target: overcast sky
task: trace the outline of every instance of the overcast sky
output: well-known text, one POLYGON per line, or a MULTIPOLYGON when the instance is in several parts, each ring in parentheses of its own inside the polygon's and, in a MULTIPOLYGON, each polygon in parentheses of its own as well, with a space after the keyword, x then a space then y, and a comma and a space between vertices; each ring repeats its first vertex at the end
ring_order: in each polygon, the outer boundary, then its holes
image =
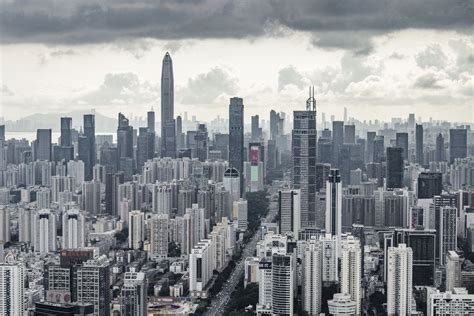
POLYGON ((219 115, 227 117, 229 96, 244 97, 246 117, 257 113, 267 120, 271 109, 288 112, 304 108, 308 85, 314 85, 319 111, 342 119, 344 105, 348 108, 349 115, 361 119, 388 119, 392 116, 405 118, 410 111, 426 120, 430 118, 474 122, 474 42, 473 38, 474 2, 469 0, 407 0, 287 1, 283 0, 227 1, 151 1, 142 0, 88 1, 0 0, 0 88, 1 94, 0 115, 7 119, 17 119, 30 114, 94 109, 107 116, 116 117, 117 112, 142 116, 153 106, 159 119, 161 62, 166 51, 170 52, 173 60, 175 84, 175 115, 186 111, 204 121, 219 115))

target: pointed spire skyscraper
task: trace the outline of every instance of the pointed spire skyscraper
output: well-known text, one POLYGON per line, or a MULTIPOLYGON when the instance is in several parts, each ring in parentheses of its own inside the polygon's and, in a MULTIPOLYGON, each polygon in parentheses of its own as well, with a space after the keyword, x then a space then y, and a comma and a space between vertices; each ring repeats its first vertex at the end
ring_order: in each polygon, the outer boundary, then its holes
POLYGON ((176 142, 174 112, 174 84, 172 60, 168 51, 163 58, 161 84, 161 156, 175 158, 176 156, 176 142))

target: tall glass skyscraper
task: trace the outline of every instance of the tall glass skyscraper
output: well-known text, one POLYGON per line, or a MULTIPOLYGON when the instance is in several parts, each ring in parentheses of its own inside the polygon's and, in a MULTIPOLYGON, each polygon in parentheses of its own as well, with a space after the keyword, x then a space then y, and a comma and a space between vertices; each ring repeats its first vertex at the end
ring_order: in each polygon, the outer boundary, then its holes
POLYGON ((449 152, 450 156, 450 162, 453 163, 456 158, 465 158, 467 155, 467 130, 465 129, 450 129, 450 140, 449 138, 450 146, 449 152))
POLYGON ((300 189, 301 193, 301 228, 317 226, 316 219, 316 170, 317 148, 316 111, 314 98, 311 95, 308 101, 313 100, 313 104, 307 105, 306 111, 294 111, 292 138, 292 146, 293 168, 292 172, 293 180, 293 185, 295 189, 300 189))
POLYGON ((83 118, 84 122, 83 123, 84 127, 83 132, 84 135, 87 139, 87 154, 88 156, 84 163, 85 180, 88 181, 92 180, 92 176, 93 174, 92 169, 96 162, 96 153, 95 130, 95 115, 91 114, 86 114, 83 118))
POLYGON ((176 156, 176 136, 174 114, 174 84, 172 60, 168 51, 163 58, 161 84, 161 156, 175 158, 176 156))
POLYGON ((243 151, 244 143, 244 108, 243 99, 238 97, 234 97, 230 99, 229 110, 229 162, 230 166, 238 171, 240 175, 241 190, 240 191, 242 195, 243 189, 243 175, 244 149, 243 151))

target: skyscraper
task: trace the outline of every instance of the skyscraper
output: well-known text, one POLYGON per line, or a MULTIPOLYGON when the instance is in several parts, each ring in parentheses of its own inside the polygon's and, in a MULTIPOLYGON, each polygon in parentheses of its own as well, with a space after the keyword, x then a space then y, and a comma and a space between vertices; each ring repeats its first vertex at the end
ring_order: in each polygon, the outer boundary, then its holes
POLYGON ((337 237, 337 246, 338 258, 339 254, 340 239, 342 231, 342 188, 341 177, 338 169, 331 169, 329 173, 328 179, 326 185, 326 221, 325 225, 326 233, 337 237))
POLYGON ((323 255, 320 242, 315 237, 307 241, 304 247, 303 260, 302 293, 303 310, 310 315, 319 315, 321 311, 322 297, 322 259, 323 255))
POLYGON ((147 112, 147 127, 149 131, 154 133, 155 131, 155 113, 152 108, 151 110, 147 112))
POLYGON ((416 137, 416 152, 415 150, 416 156, 416 162, 420 165, 424 165, 424 156, 423 149, 424 151, 423 138, 423 125, 421 124, 416 124, 415 139, 416 137))
POLYGON ((34 251, 43 254, 56 251, 57 247, 56 242, 57 231, 56 230, 56 221, 55 214, 48 209, 44 209, 39 211, 35 214, 34 221, 34 251))
POLYGON ((445 161, 446 159, 444 143, 444 138, 441 133, 439 133, 436 139, 435 162, 436 161, 445 161))
POLYGON ((449 150, 450 158, 450 162, 453 163, 456 158, 465 158, 467 155, 467 130, 465 129, 450 129, 450 141, 449 139, 450 146, 449 150))
POLYGON ((404 168, 403 153, 403 149, 398 147, 387 147, 387 165, 386 170, 387 188, 393 189, 394 188, 399 188, 403 187, 403 178, 404 168))
POLYGON ((94 315, 101 316, 110 316, 110 303, 111 299, 110 282, 110 271, 109 267, 110 265, 108 259, 105 255, 103 255, 95 259, 90 259, 77 268, 77 301, 83 303, 94 303, 94 315))
POLYGON ((440 195, 442 191, 442 173, 436 172, 421 172, 418 177, 418 181, 417 194, 418 198, 423 199, 430 199, 437 195, 440 195))
MULTIPOLYGON (((80 159, 84 161, 85 180, 88 181, 92 180, 93 173, 92 169, 96 162, 96 152, 95 129, 95 115, 91 114, 87 114, 83 116, 83 134, 87 139, 87 145, 88 149, 85 153, 89 156, 84 160, 80 159)), ((79 155, 81 155, 81 151, 79 149, 79 155)))
POLYGON ((124 277, 124 283, 121 292, 120 300, 121 310, 122 315, 147 316, 147 282, 145 273, 141 272, 125 272, 124 277))
POLYGON ((333 121, 332 130, 333 155, 333 160, 332 164, 334 167, 338 167, 339 165, 340 150, 344 142, 344 122, 342 121, 333 121))
POLYGON ((229 110, 229 165, 238 171, 240 176, 240 190, 241 194, 245 191, 243 190, 244 154, 244 109, 243 98, 234 97, 230 99, 229 110))
POLYGON ((60 129, 61 131, 60 144, 53 147, 53 151, 54 161, 59 161, 63 160, 68 161, 74 159, 74 149, 72 145, 72 138, 71 134, 72 124, 72 119, 69 117, 61 117, 60 129))
POLYGON ((355 315, 360 315, 361 313, 361 262, 362 264, 361 255, 360 241, 352 236, 348 236, 346 240, 344 240, 342 244, 341 265, 341 292, 344 294, 349 294, 352 301, 356 302, 356 311, 355 315))
POLYGON ((295 270, 295 263, 291 254, 286 255, 280 254, 274 254, 272 257, 272 296, 271 303, 273 315, 293 315, 294 302, 295 270))
POLYGON ((156 133, 155 128, 155 113, 152 108, 151 111, 147 112, 147 118, 148 138, 148 151, 147 149, 148 157, 146 158, 150 159, 154 157, 155 151, 155 137, 156 133))
POLYGON ((456 250, 457 246, 457 207, 445 206, 440 208, 440 213, 439 238, 439 254, 440 264, 444 266, 446 262, 446 257, 449 252, 456 250))
POLYGON ((294 111, 292 138, 292 153, 293 167, 292 171, 293 183, 294 188, 300 190, 301 194, 301 228, 316 227, 316 171, 317 149, 316 111, 316 101, 311 93, 306 105, 306 110, 302 111, 294 111))
POLYGON ((280 115, 273 110, 271 110, 270 113, 270 139, 276 141, 278 137, 282 132, 280 127, 280 115))
POLYGON ((355 144, 355 125, 344 125, 344 143, 347 144, 355 144))
POLYGON ((207 160, 208 156, 208 145, 209 141, 208 136, 208 132, 205 124, 199 124, 196 133, 194 137, 195 141, 195 146, 196 146, 195 150, 196 156, 197 157, 199 161, 203 162, 207 160))
POLYGON ((259 115, 255 115, 251 117, 251 139, 254 141, 259 141, 262 133, 261 127, 260 129, 259 124, 259 115))
POLYGON ((402 156, 404 160, 408 160, 408 143, 409 145, 408 137, 408 133, 404 133, 400 132, 402 133, 396 133, 396 147, 402 148, 402 156))
POLYGON ((136 249, 141 249, 143 242, 145 238, 145 230, 144 213, 138 210, 134 210, 129 213, 129 221, 128 219, 129 227, 129 248, 136 249))
POLYGON ((388 259, 387 302, 387 312, 389 316, 400 315, 411 315, 412 307, 412 249, 406 246, 406 244, 399 244, 398 247, 388 247, 388 259))
POLYGON ((118 117, 117 140, 117 144, 119 156, 120 159, 125 158, 133 158, 133 127, 129 125, 129 121, 122 113, 118 113, 118 117))
POLYGON ((174 84, 172 60, 168 51, 163 58, 161 84, 161 157, 167 157, 176 158, 176 131, 174 115, 174 84))
POLYGON ((367 138, 366 147, 367 145, 366 152, 366 162, 373 162, 374 154, 374 141, 376 136, 376 132, 367 132, 367 138))
POLYGON ((45 160, 50 161, 52 157, 52 133, 51 129, 38 129, 37 132, 35 151, 35 160, 45 160))
POLYGON ((81 248, 85 246, 85 219, 83 214, 76 209, 70 209, 63 214, 62 231, 63 234, 62 239, 63 244, 62 245, 64 249, 81 248))
POLYGON ((301 222, 300 217, 300 190, 283 190, 279 192, 279 233, 284 234, 287 232, 292 232, 297 238, 300 227, 301 222))
POLYGON ((6 258, 6 263, 0 263, 0 315, 24 315, 25 309, 24 289, 25 285, 24 285, 26 273, 25 269, 22 265, 10 262, 10 259, 6 258))

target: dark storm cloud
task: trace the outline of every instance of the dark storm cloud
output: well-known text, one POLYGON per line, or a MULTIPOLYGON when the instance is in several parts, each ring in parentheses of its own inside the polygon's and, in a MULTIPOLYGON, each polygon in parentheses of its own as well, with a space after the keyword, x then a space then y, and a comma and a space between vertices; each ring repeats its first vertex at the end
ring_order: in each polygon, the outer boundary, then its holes
POLYGON ((181 1, 170 0, 152 1, 143 0, 131 1, 92 1, 88 0, 74 1, 44 0, 0 0, 0 26, 2 43, 36 42, 51 44, 74 44, 110 42, 122 39, 151 38, 162 39, 243 38, 274 34, 267 26, 282 27, 292 30, 307 31, 315 34, 313 43, 324 48, 338 47, 353 49, 363 54, 371 50, 370 37, 381 33, 409 28, 440 29, 468 31, 473 23, 474 6, 470 0, 456 0, 452 1, 440 0, 349 0, 345 1, 319 0, 286 1, 282 0, 240 1, 221 1, 215 0, 181 1))

